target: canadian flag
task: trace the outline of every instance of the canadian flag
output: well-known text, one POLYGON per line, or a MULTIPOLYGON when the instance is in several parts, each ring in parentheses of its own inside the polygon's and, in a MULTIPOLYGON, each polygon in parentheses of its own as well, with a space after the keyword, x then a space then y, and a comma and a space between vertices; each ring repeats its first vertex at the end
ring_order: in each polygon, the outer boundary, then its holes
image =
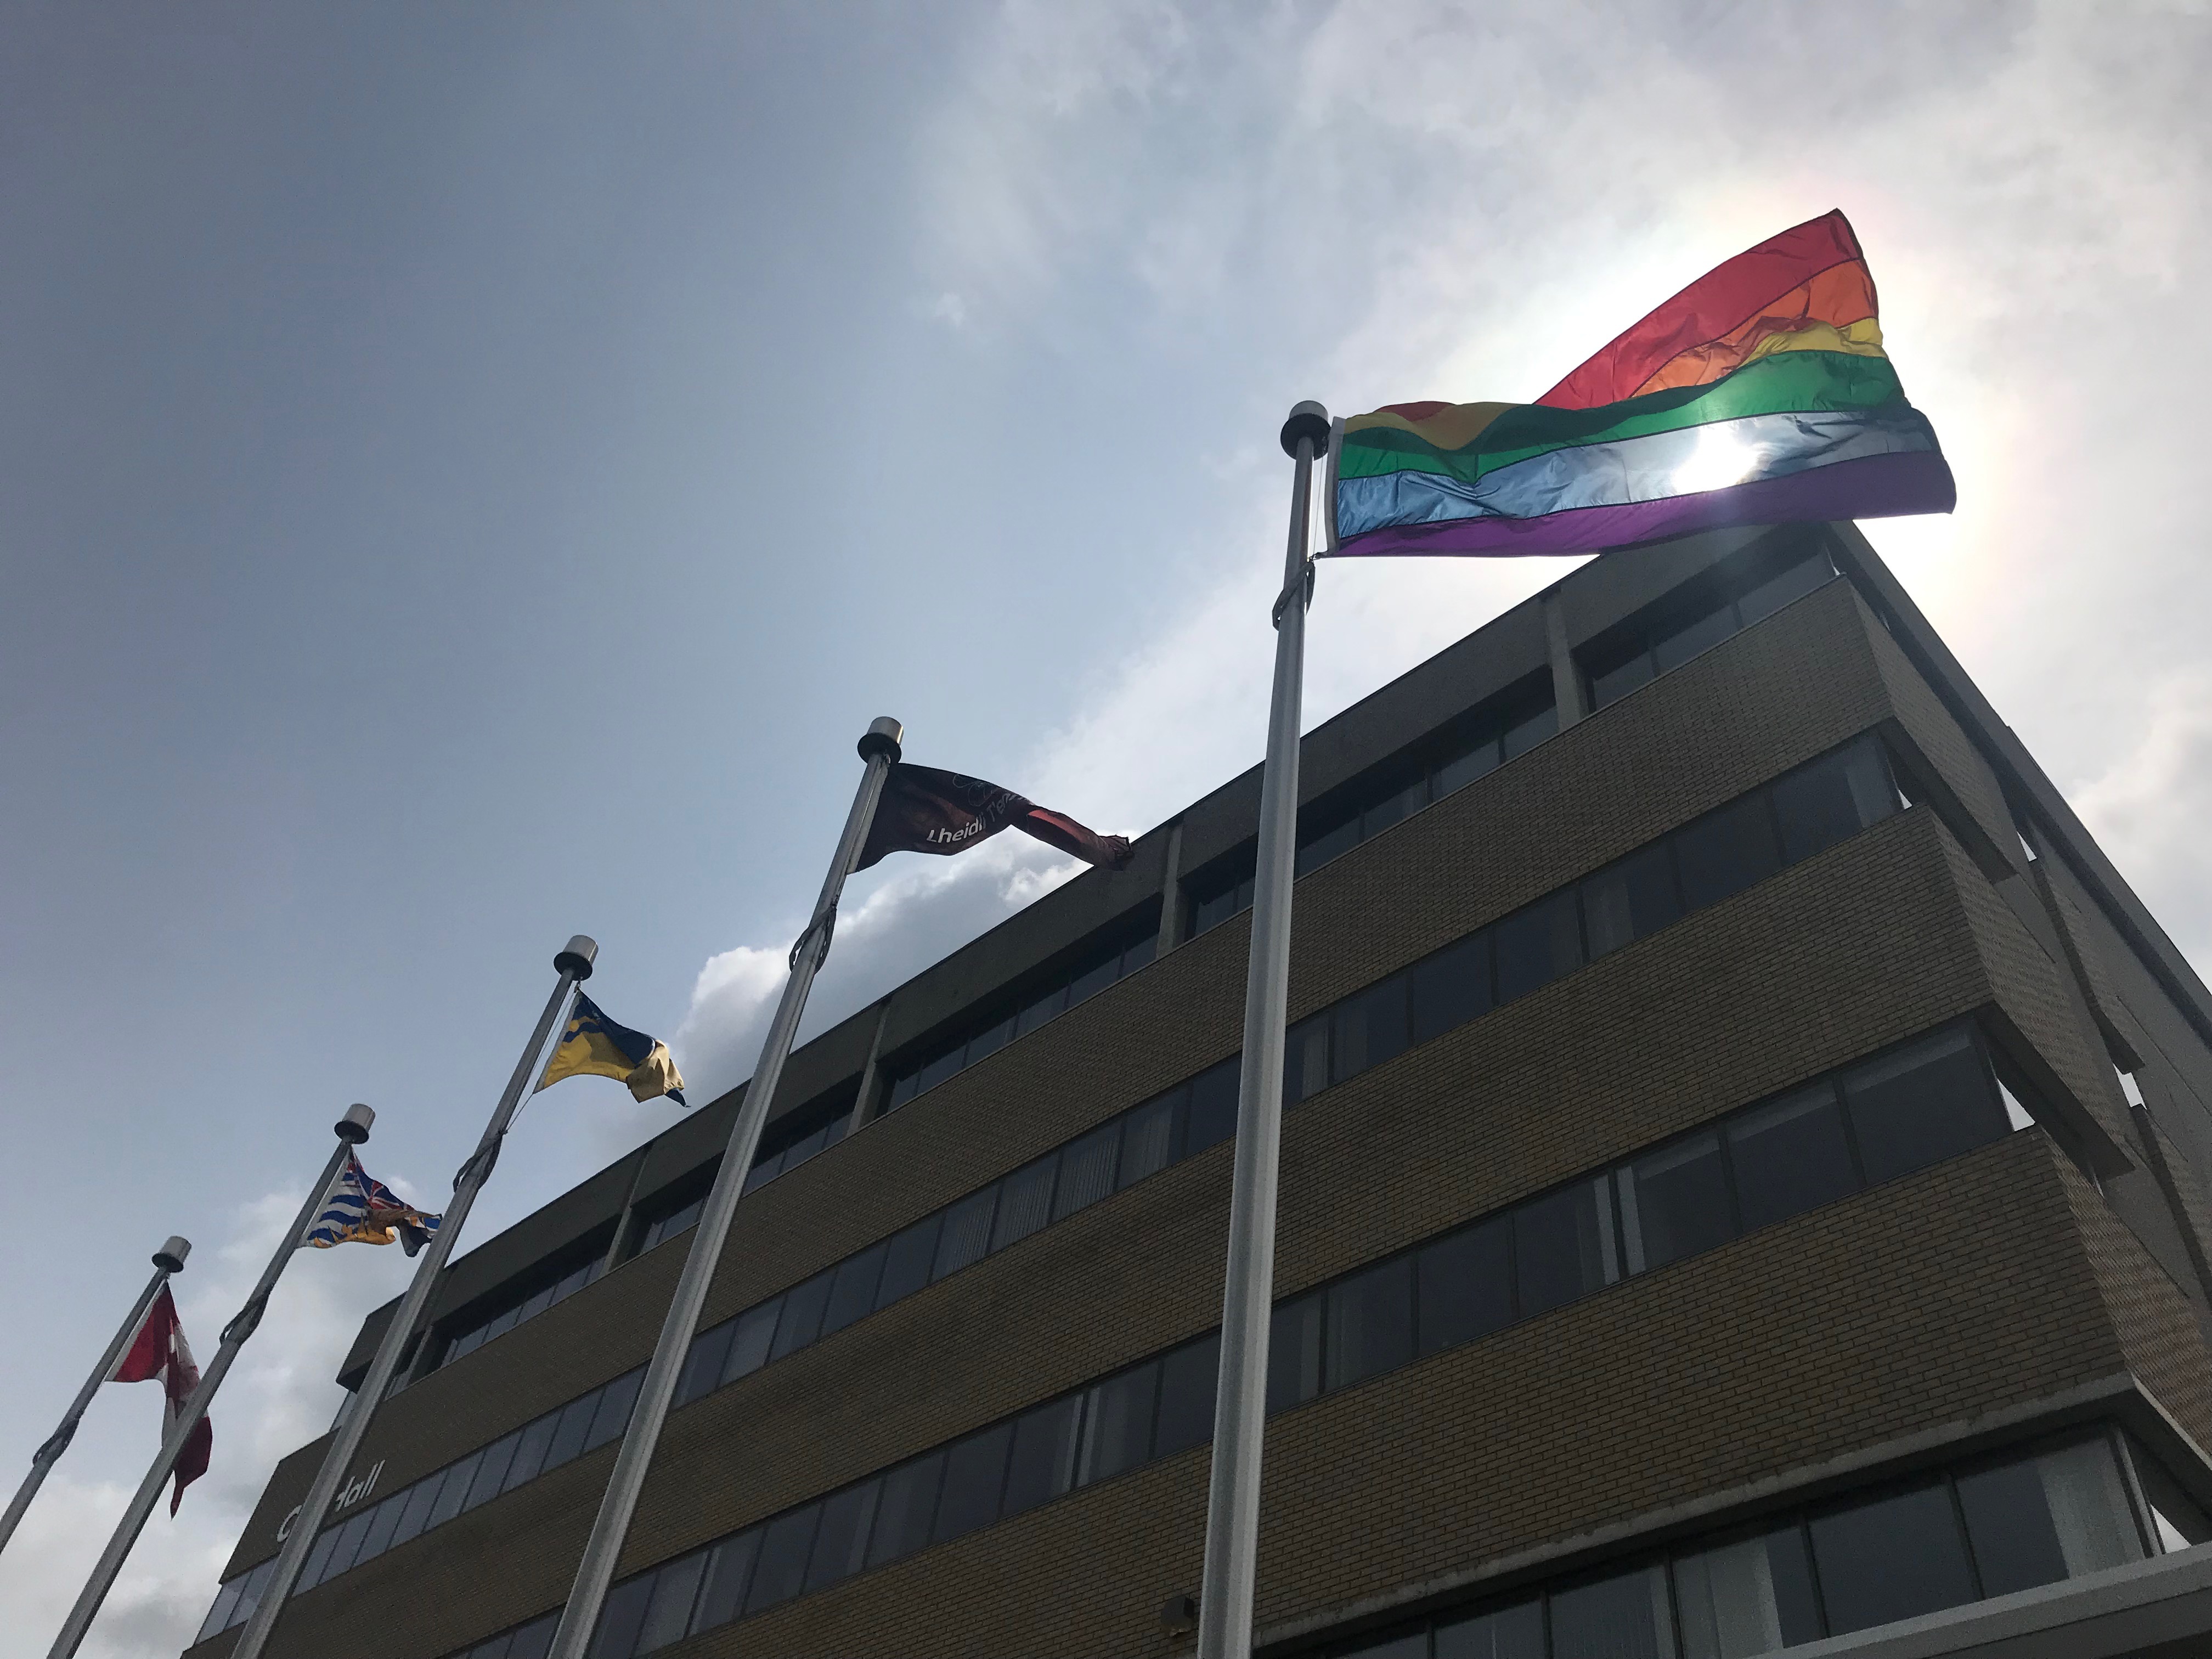
MULTIPOLYGON (((170 1291, 165 1285, 149 1308, 145 1319, 106 1380, 129 1382, 160 1379, 167 1395, 163 1419, 163 1442, 199 1382, 200 1374, 183 1332, 170 1291)), ((176 1459, 171 1514, 176 1514, 185 1487, 204 1474, 209 1466, 212 1438, 211 1421, 204 1415, 189 1434, 176 1459)))

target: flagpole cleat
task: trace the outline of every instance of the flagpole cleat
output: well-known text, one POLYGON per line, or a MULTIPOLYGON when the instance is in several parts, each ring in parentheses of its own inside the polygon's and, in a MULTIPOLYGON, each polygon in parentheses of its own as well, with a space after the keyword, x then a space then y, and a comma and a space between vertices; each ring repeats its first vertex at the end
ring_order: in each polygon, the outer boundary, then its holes
POLYGON ((590 936, 578 935, 572 937, 566 947, 555 957, 554 963, 556 972, 567 975, 580 982, 591 977, 599 946, 590 936))

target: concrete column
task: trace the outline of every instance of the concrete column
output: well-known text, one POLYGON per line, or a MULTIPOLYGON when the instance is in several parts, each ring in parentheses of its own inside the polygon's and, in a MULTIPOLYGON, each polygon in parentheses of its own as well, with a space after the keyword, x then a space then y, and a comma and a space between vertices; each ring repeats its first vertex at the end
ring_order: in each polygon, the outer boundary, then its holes
POLYGON ((1540 601, 1559 729, 1565 729, 1591 713, 1586 703, 1581 678, 1572 656, 1564 616, 1555 596, 1547 596, 1540 601))
POLYGON ((878 1089, 880 1075, 879 1058, 891 997, 886 994, 880 1004, 854 1104, 846 1133, 848 1136, 861 1128, 875 1114, 875 1097, 878 1089))
POLYGON ((1162 909, 1155 957, 1163 957, 1186 940, 1188 919, 1180 887, 1180 868, 1183 828, 1179 818, 1171 827, 1165 858, 1162 891, 1162 909))

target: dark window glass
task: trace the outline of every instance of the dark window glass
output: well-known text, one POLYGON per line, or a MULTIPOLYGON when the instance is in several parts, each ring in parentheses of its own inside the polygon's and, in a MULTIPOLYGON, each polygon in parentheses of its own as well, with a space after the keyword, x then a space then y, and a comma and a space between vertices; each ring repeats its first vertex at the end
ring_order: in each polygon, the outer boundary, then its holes
POLYGON ((1407 1363, 1413 1355, 1413 1258, 1403 1256, 1358 1274, 1332 1287, 1328 1292, 1325 1341, 1325 1387, 1334 1390, 1407 1363))
POLYGON ((1158 1365, 1147 1364, 1091 1388, 1083 1415, 1082 1443, 1075 1484, 1085 1485, 1108 1478, 1145 1462, 1149 1455, 1152 1424, 1159 1379, 1158 1365))
POLYGON ((956 1443, 947 1450, 945 1481, 932 1536, 937 1542, 957 1537, 991 1523, 998 1517, 1012 1425, 1002 1423, 956 1443))
POLYGON ((1736 1116, 1724 1127, 1745 1227, 1747 1231, 1792 1216, 1846 1195, 1857 1188, 1834 1085, 1823 1082, 1736 1116))
POLYGON ((919 1077, 917 1073, 910 1072, 900 1077, 894 1082, 885 1106, 886 1112, 896 1109, 910 1101, 919 1091, 919 1077))
MULTIPOLYGON (((220 1586, 218 1594, 195 1638, 195 1644, 204 1642, 228 1627, 228 1620, 237 1601, 242 1581, 235 1578, 220 1586)), ((303 1572, 301 1583, 307 1583, 303 1572)))
POLYGON ((514 1632, 503 1659, 546 1659, 558 1627, 558 1613, 545 1616, 514 1632))
POLYGON ((1653 1565, 1553 1592, 1550 1598, 1553 1659, 1673 1659, 1672 1628, 1663 1569, 1653 1565))
POLYGON ((1809 1530, 1831 1635, 1840 1635, 1961 1604, 1974 1598, 1972 1581, 1948 1490, 1934 1486, 1899 1493, 1813 1518, 1809 1530))
POLYGON ((939 1279, 981 1258, 987 1251, 1000 1191, 995 1184, 948 1207, 944 1213, 932 1277, 939 1279))
POLYGON ((619 1437, 624 1431, 643 1376, 642 1366, 608 1383, 603 1389, 586 1444, 586 1451, 619 1437))
POLYGON ((804 1585, 805 1573, 821 1512, 820 1504, 810 1504, 802 1509, 771 1520, 761 1529, 762 1540, 745 1606, 749 1613, 799 1595, 804 1585))
POLYGON ((1177 1112, 1188 1092, 1181 1088, 1135 1109, 1127 1115, 1116 1184, 1126 1188, 1176 1160, 1177 1112))
POLYGON ((1272 1414, 1316 1397, 1322 1389, 1322 1346, 1326 1295, 1317 1291, 1276 1307, 1273 1311, 1268 1356, 1267 1410, 1272 1414))
POLYGON ((1896 811, 1894 791, 1888 787, 1878 751, 1869 744, 1861 743, 1792 772, 1773 785, 1773 797, 1785 864, 1804 860, 1847 838, 1896 811))
POLYGON ((663 1565, 654 1575, 653 1590, 634 1650, 638 1655, 653 1651, 681 1639, 688 1632, 692 1607, 708 1559, 707 1553, 703 1551, 663 1565))
POLYGON ((350 1568, 358 1553, 361 1541, 366 1534, 369 1516, 363 1513, 351 1518, 337 1528, 337 1535, 325 1575, 325 1578, 335 1577, 350 1568))
POLYGON ((1719 902, 1774 872, 1780 866, 1765 795, 1753 794, 1700 818, 1676 833, 1674 844, 1685 908, 1694 910, 1719 902))
POLYGON ((2212 1540, 2212 1519, 2185 1492, 2170 1472, 2130 1435, 2126 1437, 2130 1462, 2142 1490, 2159 1550, 2166 1553, 2212 1540))
POLYGON ((1077 1433, 1081 1395, 1049 1403, 1027 1413, 1015 1422, 1001 1513, 1012 1516, 1067 1492, 1073 1483, 1077 1448, 1077 1433))
POLYGON ((1003 1249, 1043 1226, 1048 1220, 1059 1159, 1056 1153, 1048 1155, 1006 1177, 1000 1183, 998 1211, 991 1237, 990 1248, 993 1252, 1003 1249))
POLYGON ((1004 1046, 1014 1036, 1015 1018, 1011 1016, 970 1039, 965 1049, 965 1064, 973 1065, 1004 1046))
POLYGON ((1435 1632, 1435 1659, 1545 1659, 1542 1605, 1538 1600, 1484 1613, 1474 1617, 1438 1626, 1435 1632))
POLYGON ((1428 1632, 1424 1630, 1391 1638, 1382 1641, 1364 1644, 1355 1648, 1333 1650, 1339 1659, 1428 1659, 1429 1650, 1428 1632))
POLYGON ((1210 1441, 1213 1424, 1219 1352, 1218 1334, 1172 1352, 1162 1358, 1160 1395, 1153 1455, 1163 1457, 1210 1441))
POLYGON ((520 1441, 520 1433, 511 1433, 485 1449, 463 1509, 467 1510, 477 1507, 499 1493, 520 1441))
POLYGON ((1112 984, 1120 975, 1120 956, 1118 952, 1077 976, 1069 987, 1067 1006, 1071 1008, 1112 984))
POLYGON ((1048 992, 1024 1008, 1017 1018, 1017 1034, 1026 1035, 1062 1012, 1067 1005, 1067 989, 1063 986, 1048 992))
POLYGON ((512 1642, 512 1632, 504 1632, 466 1650, 465 1659, 507 1659, 512 1642))
POLYGON ((1683 1556, 1674 1564, 1674 1577, 1686 1659, 1735 1659, 1816 1639, 1822 1634, 1802 1530, 1795 1525, 1683 1556))
POLYGON ((518 1322, 532 1318, 550 1306, 553 1298, 554 1286, 548 1285, 527 1298, 518 1310, 518 1322))
MULTIPOLYGON (((782 1171, 784 1155, 780 1152, 758 1158, 748 1172, 741 1187, 741 1194, 749 1194, 776 1177, 782 1171)), ((640 1253, 651 1249, 659 1242, 658 1224, 648 1231, 640 1253)))
POLYGON ((319 1534, 303 1566, 297 1583, 301 1590, 315 1587, 327 1576, 330 1560, 343 1530, 341 1527, 326 1528, 319 1534))
POLYGON ((1124 977, 1135 972, 1155 959, 1158 945, 1158 934, 1149 934, 1126 950, 1122 954, 1120 963, 1120 974, 1124 977))
POLYGON ((1398 790, 1367 808, 1360 817, 1360 834, 1363 840, 1372 837, 1425 806, 1429 800, 1427 779, 1424 778, 1398 790))
POLYGON ((1562 891, 1541 899, 1498 922, 1492 931, 1495 944, 1498 1001, 1504 1004, 1538 988, 1577 967, 1581 960, 1575 897, 1571 891, 1562 891))
POLYGON ((943 1216, 933 1214, 893 1237, 888 1243, 882 1275, 878 1285, 875 1305, 880 1308, 921 1290, 928 1283, 943 1216))
POLYGON ((1607 672, 1593 677, 1591 684, 1594 708, 1603 708, 1629 692, 1650 682, 1654 676, 1649 652, 1639 652, 1637 655, 1607 672))
POLYGON ((873 1310, 888 1245, 879 1243, 842 1262, 835 1271, 831 1290, 824 1310, 820 1334, 825 1336, 842 1328, 873 1310))
POLYGON ((1328 1085, 1328 1044, 1330 1015, 1325 1012, 1290 1027, 1285 1034, 1284 1095, 1285 1105, 1293 1105, 1319 1091, 1328 1085))
POLYGON ((1512 1211, 1519 1311, 1524 1317, 1539 1314, 1594 1291, 1614 1278, 1609 1212, 1601 1182, 1583 1182, 1512 1211))
POLYGON ((451 1364, 463 1358, 483 1340, 482 1328, 478 1327, 465 1332, 454 1338, 451 1343, 441 1364, 451 1364))
POLYGON ((377 1505, 369 1514, 369 1522, 356 1561, 356 1565, 365 1563, 380 1555, 389 1546, 401 1513, 403 1498, 388 1498, 377 1505))
POLYGON ((762 1532, 756 1528, 717 1544, 709 1553, 709 1560, 693 1620, 693 1630, 706 1630, 736 1619, 743 1608, 762 1532))
POLYGON ((679 1407, 711 1393, 720 1384, 735 1328, 735 1321, 726 1321, 696 1337, 688 1351, 674 1397, 675 1404, 679 1407))
POLYGON ((1680 908, 1676 896, 1672 859, 1668 845, 1662 842, 1624 858, 1582 884, 1582 899, 1591 957, 1595 958, 1664 927, 1680 916, 1680 908))
POLYGON ((1492 1004, 1487 932, 1465 939, 1417 963, 1410 971, 1410 1036, 1413 1042, 1423 1042, 1487 1012, 1492 1004))
POLYGON ((921 1070, 917 1084, 917 1092, 924 1092, 948 1079, 961 1069, 964 1056, 964 1044, 929 1061, 921 1070))
POLYGON ((782 1311, 770 1351, 770 1360, 779 1358, 817 1340, 834 1279, 834 1270, 819 1273, 785 1293, 782 1311))
POLYGON ((1190 1157, 1218 1142, 1231 1138, 1236 1133, 1241 1070, 1239 1061, 1233 1059, 1200 1075, 1191 1082, 1184 1157, 1190 1157))
POLYGON ((806 1589, 819 1589, 862 1570, 868 1534, 882 1486, 881 1480, 871 1480, 825 1499, 805 1578, 806 1589))
POLYGON ((401 1518, 395 1530, 392 1541, 394 1547, 408 1541, 424 1530, 435 1503, 442 1477, 442 1471, 419 1480, 409 1490, 401 1518))
POLYGON ((1502 735, 1500 746, 1503 758, 1508 760, 1516 757, 1556 733, 1558 726, 1556 708, 1548 706, 1508 727, 1502 735))
POLYGON ((750 1373, 766 1363, 783 1306, 783 1298, 778 1297, 741 1314, 733 1323, 733 1331, 728 1356, 721 1373, 720 1382, 725 1385, 750 1373))
POLYGON ((1109 1194, 1115 1189, 1115 1177, 1122 1126, 1119 1119, 1065 1148, 1060 1156, 1058 1184, 1054 1200, 1053 1218, 1058 1220, 1109 1194))
POLYGON ((1834 574, 1826 555, 1818 553, 1754 587, 1742 596, 1737 604, 1744 627, 1747 627, 1770 615, 1784 605, 1825 584, 1834 574))
POLYGON ((441 1525, 459 1513, 466 1498, 482 1455, 480 1450, 448 1466, 438 1498, 426 1524, 426 1530, 441 1525))
POLYGON ((1655 643, 1652 653, 1656 671, 1663 674, 1702 652, 1729 638, 1737 629, 1736 617, 1732 606, 1726 605, 1655 643))
POLYGON ((559 1419, 559 1413, 542 1416, 524 1430, 505 1480, 503 1490, 512 1490, 536 1478, 543 1469, 552 1437, 559 1419))
POLYGON ((1513 1313, 1509 1218, 1500 1216, 1429 1244, 1418 1252, 1417 1270, 1419 1341, 1425 1354, 1477 1339, 1512 1322, 1513 1313))
POLYGON ((1432 780, 1433 797, 1438 799, 1484 775, 1499 763, 1498 744, 1496 738, 1489 737, 1467 751, 1437 768, 1432 780))
POLYGON ((1194 937, 1209 930, 1235 913, 1237 907, 1234 889, 1200 900, 1194 907, 1193 933, 1194 937))
POLYGON ((1408 1043, 1407 978, 1402 975, 1389 978, 1338 1004, 1334 1012, 1331 1050, 1332 1079, 1340 1080, 1381 1064, 1404 1050, 1408 1043))
POLYGON ((649 1573, 616 1585, 606 1595, 592 1640, 587 1652, 588 1659, 627 1659, 633 1654, 651 1595, 654 1575, 649 1573))
POLYGON ((1956 1484, 1984 1595, 1999 1595, 2060 1580, 2069 1576, 2058 1536, 2032 1460, 2023 1460, 1960 1478, 1956 1484))
POLYGON ((1354 814, 1352 817, 1314 836, 1298 847, 1294 861, 1294 874, 1302 876, 1339 856, 1358 844, 1360 838, 1360 826, 1358 815, 1354 814))
POLYGON ((1843 1088, 1868 1182, 1877 1182, 1917 1170, 1998 1138, 2007 1132, 2007 1121, 1994 1092, 1989 1072, 1966 1027, 1957 1027, 1845 1073, 1843 1088))
POLYGON ((933 1521, 944 1475, 945 1457, 936 1452, 893 1470, 884 1476, 876 1519, 871 1533, 866 1559, 869 1565, 879 1565, 919 1550, 929 1542, 933 1521))
MULTIPOLYGON (((785 1153, 783 1170, 787 1173, 823 1150, 830 1142, 830 1127, 825 1126, 806 1135, 791 1146, 785 1153)), ((686 1206, 686 1212, 678 1212, 683 1218, 680 1224, 687 1228, 696 1219, 697 1206, 686 1206)))
POLYGON ((1628 1270, 1639 1273, 1715 1247, 1735 1237, 1736 1231, 1718 1133, 1707 1132, 1635 1159, 1621 1172, 1620 1184, 1628 1270))

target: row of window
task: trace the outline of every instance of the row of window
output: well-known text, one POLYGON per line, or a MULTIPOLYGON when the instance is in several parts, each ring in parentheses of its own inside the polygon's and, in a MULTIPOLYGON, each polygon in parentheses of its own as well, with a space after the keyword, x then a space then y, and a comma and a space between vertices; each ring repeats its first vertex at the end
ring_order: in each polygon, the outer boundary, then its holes
POLYGON ((1834 578, 1836 573, 1827 553, 1822 550, 1683 625, 1671 625, 1656 638, 1633 640, 1598 657, 1604 665, 1601 672, 1594 663, 1589 678, 1593 708, 1599 709, 1771 614, 1834 578))
POLYGON ((1232 1057, 806 1280, 694 1338, 678 1385, 677 1404, 686 1403, 825 1336, 1122 1188, 1234 1135, 1241 1064, 1232 1057))
POLYGON ((552 1307, 594 1281, 606 1270, 605 1252, 595 1252, 589 1261, 573 1268, 559 1279, 479 1322, 456 1334, 448 1340, 437 1363, 441 1366, 461 1358, 484 1343, 552 1307))
MULTIPOLYGON (((644 1372, 641 1366, 392 1494, 375 1504, 323 1528, 302 1569, 293 1594, 302 1593, 621 1436, 626 1428, 644 1372)), ((201 1642, 252 1617, 276 1562, 273 1558, 222 1585, 194 1642, 201 1642)))
MULTIPOLYGON (((2125 1432, 2104 1427, 1967 1462, 1901 1483, 1887 1483, 1762 1522, 1756 1530, 1711 1534, 1656 1561, 1564 1577, 1472 1611, 1462 1609, 1384 1638, 1322 1649, 1330 1659, 1745 1659, 2107 1569, 2204 1541, 2212 1528, 2163 1469, 2125 1432)), ((722 1607, 750 1601, 723 1544, 619 1588, 607 1602, 591 1659, 647 1653, 738 1614, 722 1607)), ((557 1610, 453 1655, 449 1659, 544 1659, 559 1620, 557 1610)))
MULTIPOLYGON (((1591 955, 1601 955, 1893 813, 1899 802, 1878 744, 1869 736, 1847 744, 1619 861, 1302 1022, 1290 1032, 1285 1093, 1291 1104, 1549 981, 1591 955)), ((700 1397, 864 1316, 1234 1133, 1240 1061, 1231 1059, 696 1338, 678 1391, 679 1403, 700 1397)))
MULTIPOLYGON (((1780 1219, 2003 1135, 2008 1127, 1996 1084, 1972 1028, 1962 1023, 1717 1123, 1276 1306, 1271 1338, 1268 1406, 1276 1412, 1579 1298, 1619 1279, 1726 1242, 1743 1227, 1780 1219)), ((626 1659, 829 1584, 1210 1439, 1218 1352, 1218 1332, 994 1425, 626 1582, 609 1597, 592 1659, 626 1659)))
POLYGON ((895 1074, 884 1107, 886 1112, 900 1108, 916 1097, 987 1056, 1152 962, 1157 951, 1157 934, 1149 934, 1136 942, 1093 962, 985 1030, 895 1074))
POLYGON ((1649 1271, 2001 1138, 2031 1121, 2000 1087, 1975 1028, 1963 1022, 1786 1094, 1738 1110, 1713 1124, 1276 1305, 1269 1347, 1268 1409, 1279 1411, 1578 1299, 1625 1277, 1649 1271))
POLYGON ((2130 1437, 2110 1429, 1965 1463, 1930 1476, 1861 1492, 1766 1522, 1758 1532, 1699 1540, 1669 1559, 1553 1585, 1469 1614, 1459 1613, 1382 1640, 1326 1649, 1332 1659, 1745 1659, 2124 1565, 2204 1539, 2204 1520, 2130 1437), (2161 1487, 2175 1498, 2137 1502, 2161 1487))
POLYGON ((1285 1097, 1292 1103, 1498 1006, 1828 848, 1899 811, 1900 800, 1878 741, 1869 735, 1855 740, 1633 852, 1577 884, 1561 889, 1291 1028, 1285 1046, 1285 1097))
MULTIPOLYGON (((1295 874, 1303 876, 1425 807, 1472 782, 1557 733, 1557 707, 1547 701, 1540 708, 1499 717, 1485 734, 1409 782, 1399 779, 1322 826, 1304 830, 1295 857, 1295 874)), ((1254 876, 1248 867, 1234 878, 1224 877, 1200 892, 1194 907, 1193 937, 1249 908, 1253 901, 1254 876)))

